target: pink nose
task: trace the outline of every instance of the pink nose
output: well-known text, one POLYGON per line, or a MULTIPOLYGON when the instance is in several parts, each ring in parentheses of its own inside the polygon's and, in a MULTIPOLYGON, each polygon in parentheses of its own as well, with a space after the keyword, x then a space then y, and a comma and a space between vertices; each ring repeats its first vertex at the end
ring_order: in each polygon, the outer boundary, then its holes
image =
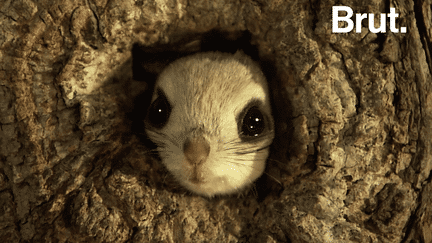
POLYGON ((199 165, 205 162, 209 154, 210 150, 210 146, 206 139, 202 136, 198 136, 198 137, 191 138, 186 140, 184 144, 184 154, 188 162, 192 165, 199 165))

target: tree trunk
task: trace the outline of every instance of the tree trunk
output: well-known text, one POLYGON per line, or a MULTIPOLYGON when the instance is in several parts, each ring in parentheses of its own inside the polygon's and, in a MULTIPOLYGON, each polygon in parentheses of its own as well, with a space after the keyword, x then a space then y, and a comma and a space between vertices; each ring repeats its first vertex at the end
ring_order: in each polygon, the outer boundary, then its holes
POLYGON ((58 0, 54 1, 3 0, 0 5, 0 238, 5 242, 432 242, 432 187, 430 174, 432 167, 432 90, 430 46, 432 42, 431 1, 343 1, 354 13, 374 13, 375 27, 379 26, 381 13, 389 13, 392 7, 398 15, 395 28, 406 27, 407 33, 392 33, 388 22, 384 33, 372 33, 365 18, 360 33, 332 33, 332 7, 341 4, 336 1, 281 1, 273 0, 241 1, 237 0, 215 1, 190 0, 136 1, 123 0, 101 1, 58 0), (225 196, 208 199, 187 192, 178 186, 133 127, 138 114, 146 112, 146 103, 137 103, 137 97, 147 92, 155 74, 175 56, 189 53, 190 43, 201 43, 195 51, 203 51, 204 35, 216 28, 230 40, 237 40, 240 33, 250 33, 250 43, 257 48, 259 59, 271 64, 274 73, 269 75, 269 84, 272 89, 277 136, 272 147, 265 174, 256 184, 255 190, 239 196, 225 196), (134 72, 141 70, 146 74, 138 77, 134 72))

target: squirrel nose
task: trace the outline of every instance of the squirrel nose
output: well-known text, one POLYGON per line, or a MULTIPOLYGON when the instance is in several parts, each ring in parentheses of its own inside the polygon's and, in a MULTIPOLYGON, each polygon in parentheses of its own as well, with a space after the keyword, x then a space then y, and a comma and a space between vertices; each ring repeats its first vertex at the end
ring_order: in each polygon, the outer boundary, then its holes
POLYGON ((206 161, 210 151, 210 146, 207 140, 202 136, 196 136, 198 137, 189 138, 185 141, 184 146, 184 154, 188 162, 192 165, 198 165, 206 161))

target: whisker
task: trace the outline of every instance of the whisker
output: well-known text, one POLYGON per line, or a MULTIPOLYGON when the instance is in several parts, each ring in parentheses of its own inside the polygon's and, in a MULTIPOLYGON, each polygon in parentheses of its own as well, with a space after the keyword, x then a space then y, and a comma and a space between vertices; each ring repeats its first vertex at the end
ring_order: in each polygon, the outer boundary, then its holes
POLYGON ((271 178, 276 182, 281 185, 283 184, 273 176, 268 173, 264 171, 265 174, 271 178))
MULTIPOLYGON (((226 174, 234 173, 229 180, 230 184, 235 187, 230 189, 235 189, 241 196, 245 196, 244 189, 252 185, 251 189, 254 196, 258 195, 257 186, 253 183, 257 178, 252 177, 251 173, 255 170, 254 167, 261 168, 264 162, 266 152, 265 150, 269 149, 271 142, 266 141, 270 136, 265 135, 254 140, 245 141, 237 137, 219 143, 216 152, 218 152, 218 159, 225 165, 236 171, 226 174)), ((181 152, 182 146, 179 142, 181 138, 168 135, 156 130, 149 128, 146 132, 148 137, 158 148, 147 150, 145 154, 155 155, 158 154, 161 160, 167 162, 166 160, 173 156, 181 156, 176 154, 181 152)), ((281 185, 282 183, 277 179, 275 177, 264 171, 263 173, 269 176, 273 180, 281 185)), ((172 173, 167 173, 163 178, 163 183, 167 183, 171 174, 172 173)), ((186 196, 189 191, 186 191, 186 196)))
MULTIPOLYGON (((249 164, 245 164, 237 161, 250 161, 250 158, 236 157, 235 160, 230 160, 229 158, 231 157, 227 156, 229 157, 224 157, 226 158, 225 161, 230 161, 228 162, 239 166, 244 166, 248 167, 253 168, 253 166, 249 164)), ((280 185, 282 185, 281 181, 280 181, 276 178, 267 172, 265 170, 264 172, 262 172, 271 178, 280 185)), ((251 151, 249 152, 251 153, 262 150, 269 147, 269 146, 270 145, 262 147, 262 148, 251 151)), ((275 161, 277 160, 272 159, 268 158, 270 160, 275 161)), ((242 153, 235 153, 237 155, 242 153)), ((244 153, 242 154, 246 154, 248 153, 244 153)), ((251 183, 253 182, 249 180, 251 183)), ((282 163, 278 161, 277 161, 277 162, 282 163)))
POLYGON ((265 146, 257 149, 247 150, 243 152, 235 152, 234 154, 238 155, 242 155, 252 153, 261 151, 265 149, 269 148, 269 146, 265 146))

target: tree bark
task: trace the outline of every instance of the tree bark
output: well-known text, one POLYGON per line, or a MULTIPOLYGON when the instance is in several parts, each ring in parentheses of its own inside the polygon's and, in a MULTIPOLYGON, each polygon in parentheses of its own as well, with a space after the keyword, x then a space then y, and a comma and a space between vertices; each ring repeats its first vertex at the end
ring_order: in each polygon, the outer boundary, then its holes
MULTIPOLYGON (((394 7, 397 14, 396 28, 407 27, 407 33, 391 33, 388 23, 386 33, 372 33, 364 19, 361 33, 332 33, 332 7, 341 4, 336 1, 287 1, 268 0, 248 1, 230 0, 220 1, 182 0, 142 1, 119 0, 105 1, 56 0, 52 1, 7 0, 0 3, 0 239, 8 242, 432 242, 432 88, 430 47, 432 42, 431 1, 343 1, 356 13, 374 13, 376 26, 382 14, 394 7), (132 70, 140 69, 132 55, 135 44, 150 52, 158 49, 182 52, 179 42, 202 41, 203 35, 214 29, 229 33, 249 32, 260 59, 271 62, 275 71, 268 81, 272 89, 277 137, 272 147, 264 178, 256 183, 256 193, 208 199, 188 193, 179 187, 135 131, 129 113, 138 110, 145 114, 145 106, 134 99, 149 90, 151 74, 138 81, 132 70)), ((141 68, 156 74, 170 58, 169 54, 162 65, 147 59, 141 68)))

